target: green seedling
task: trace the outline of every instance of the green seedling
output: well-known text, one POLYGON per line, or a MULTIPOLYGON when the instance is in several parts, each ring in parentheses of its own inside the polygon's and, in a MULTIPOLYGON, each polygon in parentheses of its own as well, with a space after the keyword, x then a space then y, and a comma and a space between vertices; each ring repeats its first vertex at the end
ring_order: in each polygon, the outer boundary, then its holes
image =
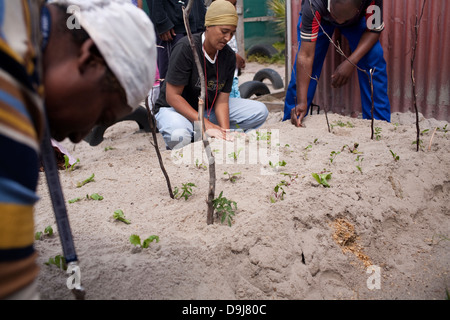
POLYGON ((54 265, 63 270, 67 270, 67 266, 65 258, 61 255, 57 255, 53 258, 49 258, 49 260, 43 264, 50 265, 54 265))
POLYGON ((76 162, 74 164, 70 165, 69 161, 69 157, 66 155, 64 155, 65 165, 65 170, 68 171, 73 171, 75 167, 80 161, 81 160, 77 158, 76 162))
POLYGON ((284 197, 286 194, 284 187, 288 187, 298 178, 298 174, 284 173, 279 173, 282 175, 289 178, 289 183, 285 180, 283 180, 274 187, 273 194, 270 198, 271 203, 275 203, 279 200, 284 200, 284 197))
POLYGON ((232 159, 237 160, 240 154, 240 153, 243 149, 244 148, 239 148, 237 152, 233 152, 227 155, 229 156, 227 157, 234 158, 232 159))
POLYGON ((267 132, 263 133, 259 131, 256 131, 256 136, 257 134, 256 140, 259 141, 267 141, 268 144, 270 144, 272 132, 267 132))
POLYGON ((92 200, 96 200, 100 201, 104 199, 105 198, 97 193, 95 193, 93 194, 89 195, 91 196, 87 195, 86 196, 86 197, 89 201, 89 199, 92 200))
POLYGON ((110 146, 108 146, 104 148, 105 153, 107 151, 115 150, 116 149, 110 146))
POLYGON ((363 173, 362 170, 362 163, 364 159, 361 155, 358 155, 355 161, 359 164, 356 165, 356 167, 361 174, 363 173))
POLYGON ((349 121, 346 123, 345 123, 340 120, 336 122, 335 122, 332 124, 330 124, 330 127, 333 128, 337 126, 341 127, 345 127, 354 128, 354 124, 353 124, 349 121))
POLYGON ((195 167, 198 169, 202 169, 206 170, 207 168, 208 167, 204 164, 202 162, 201 164, 197 158, 195 162, 195 167))
POLYGON ((390 151, 390 152, 393 158, 396 162, 400 160, 400 157, 395 153, 391 150, 390 151))
POLYGON ((448 131, 447 126, 448 128, 448 124, 447 124, 442 128, 438 127, 437 130, 437 131, 442 132, 444 132, 446 134, 448 131))
POLYGON ((330 156, 329 160, 331 164, 333 163, 336 158, 341 152, 332 151, 330 154, 330 156))
POLYGON ((131 221, 125 218, 125 216, 122 210, 120 209, 116 210, 115 209, 113 216, 114 219, 125 223, 127 224, 131 224, 131 221))
POLYGON ((421 134, 422 135, 423 135, 429 132, 430 130, 431 129, 426 129, 422 131, 421 134))
POLYGON ((347 149, 348 147, 349 152, 353 154, 359 154, 363 153, 358 151, 359 143, 354 143, 353 147, 351 147, 348 145, 344 145, 341 151, 344 151, 346 147, 347 149))
POLYGON ((151 242, 152 243, 155 240, 157 244, 159 241, 159 237, 155 235, 153 235, 144 240, 142 244, 139 236, 134 234, 132 235, 131 235, 129 239, 130 243, 134 245, 145 249, 146 248, 148 248, 151 242))
POLYGON ((297 179, 298 178, 298 174, 286 173, 279 173, 282 175, 286 177, 289 177, 290 179, 290 183, 294 182, 296 178, 297 179))
POLYGON ((275 169, 281 167, 285 167, 287 163, 283 160, 284 161, 279 161, 275 164, 274 164, 270 161, 269 160, 269 165, 273 168, 275 169))
POLYGON ((93 182, 94 180, 94 176, 96 175, 92 174, 90 177, 82 181, 77 183, 77 188, 79 188, 90 182, 93 182))
POLYGON ((82 200, 84 198, 78 197, 70 200, 68 200, 68 204, 69 202, 71 204, 82 200))
POLYGON ((50 237, 53 235, 53 230, 51 226, 47 226, 44 230, 44 232, 39 231, 35 233, 35 240, 42 240, 43 235, 50 237))
POLYGON ((422 150, 423 148, 423 140, 420 139, 418 143, 417 140, 414 140, 412 143, 412 145, 416 145, 419 144, 419 146, 422 150))
POLYGON ((312 175, 317 182, 321 185, 327 188, 330 188, 330 185, 328 184, 328 180, 332 179, 331 178, 332 173, 326 172, 324 173, 312 173, 312 175))
POLYGON ((278 201, 279 200, 284 200, 284 197, 286 194, 284 187, 290 186, 289 185, 289 183, 287 181, 283 180, 275 186, 273 192, 273 196, 270 197, 271 203, 274 203, 278 201))
POLYGON ((240 173, 242 172, 232 173, 224 172, 224 175, 228 175, 228 180, 233 183, 238 179, 238 175, 242 174, 240 173))
POLYGON ((382 128, 378 127, 375 127, 374 130, 375 138, 377 141, 381 140, 381 136, 382 128))
POLYGON ((237 209, 237 203, 234 201, 230 200, 225 197, 223 197, 223 192, 222 190, 217 198, 213 199, 213 206, 214 210, 216 210, 217 215, 220 216, 221 221, 222 225, 226 219, 228 224, 231 227, 235 213, 237 209))
POLYGON ((97 193, 95 193, 90 195, 87 194, 86 197, 82 198, 83 197, 78 197, 67 201, 71 204, 82 200, 84 199, 87 200, 97 200, 99 201, 104 199, 105 198, 97 193))
POLYGON ((178 187, 175 187, 173 192, 175 199, 178 199, 183 198, 187 201, 190 196, 192 196, 192 190, 193 187, 197 187, 194 183, 190 183, 183 183, 181 189, 182 189, 182 193, 180 194, 178 187))
POLYGON ((308 152, 312 149, 312 145, 308 145, 308 146, 304 148, 303 155, 303 157, 305 161, 308 160, 308 156, 307 158, 308 152))

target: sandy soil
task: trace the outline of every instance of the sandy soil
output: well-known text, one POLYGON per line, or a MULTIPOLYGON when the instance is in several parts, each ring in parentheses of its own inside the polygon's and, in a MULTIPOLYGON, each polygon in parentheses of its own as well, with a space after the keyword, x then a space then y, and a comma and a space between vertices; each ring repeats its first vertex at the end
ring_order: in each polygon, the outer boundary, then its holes
MULTIPOLYGON (((75 145, 67 141, 62 142, 73 157, 81 159, 73 171, 59 171, 66 201, 79 197, 83 199, 67 205, 87 299, 419 299, 445 299, 450 283, 450 222, 449 196, 450 188, 450 134, 443 130, 446 123, 422 118, 421 123, 423 145, 421 153, 414 152, 415 126, 412 114, 393 114, 392 124, 376 121, 375 127, 380 128, 379 139, 370 140, 370 121, 329 114, 329 120, 333 127, 329 134, 324 114, 308 116, 305 128, 296 128, 287 122, 281 122, 281 112, 273 112, 262 129, 234 142, 212 141, 216 156, 216 196, 223 191, 223 196, 238 204, 231 227, 217 218, 212 226, 206 224, 206 198, 208 187, 208 171, 198 164, 206 164, 200 143, 194 143, 179 152, 166 151, 161 136, 157 139, 173 188, 190 182, 196 184, 189 199, 171 199, 153 147, 151 133, 139 132, 135 122, 120 122, 108 129, 100 146, 92 147, 85 142, 75 145), (160 237, 146 248, 137 248, 128 241, 132 234, 139 235, 142 240, 152 235, 160 237), (320 185, 311 174, 330 172, 329 188, 320 185), (113 212, 120 208, 132 224, 113 220, 113 212), (79 189, 76 184, 92 175, 96 178, 79 189), (240 173, 233 184, 223 172, 240 173), (94 192, 104 197, 101 201, 84 199, 94 192), (285 180, 281 187, 276 199, 273 189, 285 180), (240 154, 236 161, 229 156, 233 151, 240 154), (271 164, 285 161, 285 165, 273 168, 271 164), (282 188, 285 192, 283 199, 279 198, 282 188), (330 160, 333 150, 337 156, 330 160), (399 156, 397 162, 391 152, 399 156)), ((38 280, 41 299, 74 299, 66 286, 67 274, 53 265, 48 266, 43 263, 62 252, 45 178, 42 172, 38 192, 41 198, 35 210, 36 232, 51 224, 56 234, 36 242, 41 270, 38 280)))

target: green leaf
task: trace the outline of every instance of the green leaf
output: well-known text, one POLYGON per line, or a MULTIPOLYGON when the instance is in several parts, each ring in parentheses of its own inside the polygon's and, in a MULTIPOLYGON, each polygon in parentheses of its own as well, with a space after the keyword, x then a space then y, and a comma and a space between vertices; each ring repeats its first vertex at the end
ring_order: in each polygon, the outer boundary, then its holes
POLYGON ((48 236, 52 236, 53 234, 53 230, 51 226, 47 226, 44 231, 44 233, 48 235, 48 236))
POLYGON ((127 224, 131 224, 131 221, 125 218, 123 211, 121 209, 117 209, 119 210, 114 211, 113 218, 117 220, 121 221, 127 224))
POLYGON ((42 232, 39 231, 35 233, 35 240, 41 240, 42 236, 42 232))
POLYGON ((68 203, 74 203, 79 201, 83 198, 77 197, 79 198, 73 198, 75 199, 68 200, 68 203))
POLYGON ((150 243, 154 241, 155 240, 157 244, 159 241, 159 237, 155 235, 153 235, 144 240, 142 247, 144 248, 148 248, 150 243))
POLYGON ((321 180, 318 174, 316 173, 312 173, 312 175, 319 184, 321 184, 321 180))
POLYGON ((130 243, 136 246, 140 246, 141 245, 141 241, 139 236, 134 234, 132 235, 131 235, 129 239, 130 243))
POLYGON ((65 165, 64 165, 66 170, 68 169, 69 165, 69 158, 68 156, 64 154, 64 157, 65 165))
POLYGON ((77 184, 77 188, 79 188, 90 182, 94 181, 94 179, 95 175, 93 173, 90 177, 81 182, 78 182, 77 184))
POLYGON ((104 199, 103 196, 100 195, 96 193, 95 193, 91 195, 90 194, 90 199, 95 200, 102 200, 104 199))
POLYGON ((328 184, 328 180, 332 179, 331 178, 332 173, 326 173, 322 174, 312 173, 312 175, 318 183, 324 186, 325 187, 329 188, 331 186, 328 184))

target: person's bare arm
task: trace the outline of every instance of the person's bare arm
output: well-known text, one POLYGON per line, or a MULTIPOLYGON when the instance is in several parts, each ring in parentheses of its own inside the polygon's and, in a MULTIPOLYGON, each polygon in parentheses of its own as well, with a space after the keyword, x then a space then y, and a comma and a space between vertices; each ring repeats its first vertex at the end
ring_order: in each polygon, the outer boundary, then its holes
POLYGON ((291 114, 291 122, 297 127, 301 127, 303 119, 306 115, 308 106, 307 103, 307 96, 309 85, 311 80, 311 76, 313 67, 316 44, 315 42, 308 42, 304 41, 301 45, 299 53, 297 59, 296 82, 297 98, 296 107, 292 109, 291 114))
MULTIPOLYGON (((335 88, 339 88, 348 83, 349 79, 350 79, 355 67, 359 62, 373 47, 379 40, 380 36, 380 33, 366 31, 362 36, 358 45, 354 52, 347 58, 351 61, 346 60, 339 65, 332 76, 332 86, 335 88)), ((369 70, 366 71, 369 72, 369 70)))

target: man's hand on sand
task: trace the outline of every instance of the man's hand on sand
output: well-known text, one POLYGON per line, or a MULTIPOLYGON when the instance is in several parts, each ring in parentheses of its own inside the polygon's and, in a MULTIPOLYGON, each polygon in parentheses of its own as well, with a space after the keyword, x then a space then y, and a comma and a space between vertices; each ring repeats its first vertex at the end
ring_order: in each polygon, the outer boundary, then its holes
POLYGON ((305 127, 303 123, 302 125, 303 118, 306 116, 307 110, 307 106, 305 105, 296 105, 296 107, 291 110, 291 123, 297 127, 305 127))

